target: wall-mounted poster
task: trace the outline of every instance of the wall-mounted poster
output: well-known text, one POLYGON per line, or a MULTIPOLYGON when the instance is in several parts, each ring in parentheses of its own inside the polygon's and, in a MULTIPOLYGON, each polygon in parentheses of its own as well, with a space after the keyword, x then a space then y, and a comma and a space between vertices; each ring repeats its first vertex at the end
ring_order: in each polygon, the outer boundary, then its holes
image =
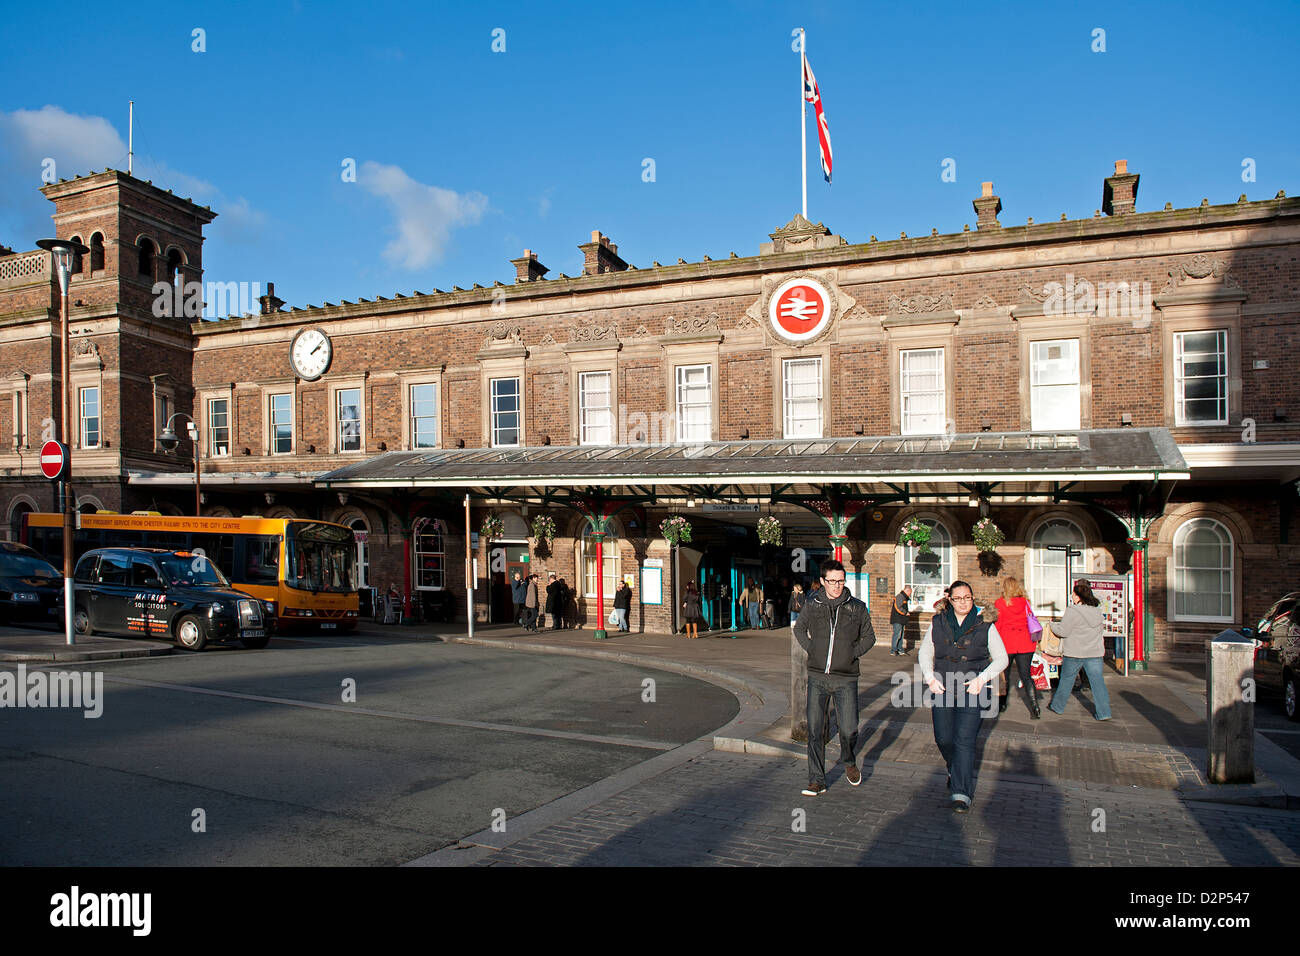
POLYGON ((640 602, 645 605, 663 605, 663 567, 642 567, 641 572, 641 587, 640 602))
POLYGON ((1071 583, 1081 578, 1088 581, 1103 613, 1103 636, 1108 654, 1113 657, 1113 663, 1121 673, 1127 674, 1129 652, 1128 648, 1129 628, 1129 579, 1127 575, 1102 574, 1073 575, 1071 583))

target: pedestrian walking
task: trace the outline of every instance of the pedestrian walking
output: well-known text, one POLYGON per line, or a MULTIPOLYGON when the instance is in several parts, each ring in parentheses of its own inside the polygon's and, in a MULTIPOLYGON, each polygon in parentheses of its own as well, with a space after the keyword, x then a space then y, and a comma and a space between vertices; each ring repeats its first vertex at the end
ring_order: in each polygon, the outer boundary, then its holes
POLYGON ((614 622, 619 631, 625 633, 630 631, 628 620, 632 596, 632 589, 626 580, 621 580, 614 596, 613 609, 614 622))
POLYGON ((1077 676, 1081 668, 1086 675, 1093 699, 1096 719, 1102 721, 1111 719, 1110 702, 1104 679, 1104 615, 1088 581, 1080 580, 1074 584, 1071 606, 1066 609, 1060 621, 1052 626, 1053 633, 1062 639, 1062 660, 1058 684, 1049 706, 1054 713, 1063 715, 1077 676))
POLYGON ((763 590, 750 578, 744 594, 744 603, 748 610, 748 616, 750 629, 759 629, 760 606, 763 599, 763 590))
POLYGON ((792 587, 791 594, 789 600, 788 609, 791 627, 793 628, 797 621, 803 609, 805 602, 805 595, 802 586, 796 582, 792 587))
POLYGON ((699 623, 702 618, 700 595, 694 581, 687 582, 682 604, 687 635, 688 639, 695 639, 699 638, 698 627, 699 623))
POLYGON ((527 584, 519 570, 514 570, 511 585, 511 592, 515 623, 522 626, 527 584))
POLYGON ((997 628, 1009 660, 1008 667, 1000 676, 999 713, 1004 713, 1008 705, 1010 685, 1016 681, 1018 674, 1032 719, 1040 719, 1039 693, 1030 674, 1032 658, 1037 646, 1029 627, 1030 604, 1019 580, 1012 576, 1005 576, 1002 582, 1002 596, 996 600, 994 606, 997 611, 997 628))
POLYGON ((913 589, 911 585, 905 585, 895 597, 891 609, 890 620, 893 632, 891 644, 891 656, 903 655, 905 650, 904 639, 905 628, 909 618, 910 610, 910 600, 913 589))
POLYGON ((538 575, 533 573, 528 575, 525 594, 525 605, 524 628, 534 632, 538 631, 537 624, 539 606, 538 575))
POLYGON ((821 572, 824 588, 809 597, 793 629, 793 636, 808 655, 807 666, 808 786, 801 792, 808 796, 817 796, 826 791, 825 748, 822 731, 828 715, 828 705, 833 697, 839 729, 841 763, 845 768, 845 777, 853 787, 861 783, 861 775, 856 763, 859 658, 875 644, 875 638, 867 606, 846 590, 846 574, 842 563, 833 559, 822 563, 821 572))
POLYGON ((574 616, 571 611, 573 596, 564 576, 558 576, 558 588, 556 594, 556 614, 560 629, 570 629, 573 625, 574 616))
POLYGON ((1007 666, 1006 653, 994 622, 998 613, 993 609, 982 615, 975 612, 973 590, 965 581, 954 581, 948 590, 948 606, 934 616, 922 642, 918 661, 925 684, 936 696, 931 709, 935 741, 946 763, 951 807, 954 812, 968 812, 973 798, 975 748, 982 712, 980 697, 992 678, 1007 666))
MULTIPOLYGON (((559 609, 561 601, 560 585, 555 572, 551 570, 548 574, 548 582, 546 586, 545 613, 550 615, 553 630, 559 629, 559 609)), ((541 626, 545 626, 544 619, 541 626)))

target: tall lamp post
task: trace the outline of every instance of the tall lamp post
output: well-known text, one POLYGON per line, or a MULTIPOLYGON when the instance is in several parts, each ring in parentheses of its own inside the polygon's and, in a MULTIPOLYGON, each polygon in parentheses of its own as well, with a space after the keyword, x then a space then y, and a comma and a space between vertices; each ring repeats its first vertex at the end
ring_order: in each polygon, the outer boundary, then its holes
MULTIPOLYGON (((61 292, 61 368, 62 410, 60 437, 66 447, 71 448, 71 388, 69 380, 70 358, 69 329, 69 286, 73 256, 84 256, 90 249, 77 241, 57 239, 38 240, 37 245, 51 253, 61 292)), ((64 618, 66 643, 72 646, 75 642, 73 623, 73 504, 67 480, 59 483, 63 514, 64 618)))
POLYGON ((188 434, 193 444, 194 454, 195 500, 195 516, 201 516, 200 454, 199 445, 199 434, 197 426, 191 416, 182 412, 177 412, 170 416, 162 432, 158 437, 158 441, 165 451, 170 452, 176 449, 180 439, 172 428, 172 423, 178 416, 187 420, 188 434))

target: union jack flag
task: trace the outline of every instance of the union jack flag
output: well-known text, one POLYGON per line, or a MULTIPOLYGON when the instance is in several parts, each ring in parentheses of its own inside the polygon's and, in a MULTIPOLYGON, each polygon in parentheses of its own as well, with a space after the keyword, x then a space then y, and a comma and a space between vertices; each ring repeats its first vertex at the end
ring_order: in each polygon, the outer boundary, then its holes
POLYGON ((804 99, 814 105, 818 131, 821 166, 825 180, 830 184, 832 172, 832 152, 829 131, 818 86, 808 61, 803 58, 803 69, 804 99))

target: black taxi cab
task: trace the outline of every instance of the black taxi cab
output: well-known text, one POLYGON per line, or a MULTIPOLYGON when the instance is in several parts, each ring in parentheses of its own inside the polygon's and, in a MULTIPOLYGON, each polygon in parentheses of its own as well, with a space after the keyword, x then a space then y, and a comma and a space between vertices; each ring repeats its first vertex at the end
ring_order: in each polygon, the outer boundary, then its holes
POLYGON ((265 648, 269 638, 261 601, 235 590, 216 565, 200 553, 148 549, 107 548, 89 551, 79 559, 74 575, 74 627, 77 633, 170 638, 189 650, 199 651, 210 643, 239 642, 246 648, 265 648))

